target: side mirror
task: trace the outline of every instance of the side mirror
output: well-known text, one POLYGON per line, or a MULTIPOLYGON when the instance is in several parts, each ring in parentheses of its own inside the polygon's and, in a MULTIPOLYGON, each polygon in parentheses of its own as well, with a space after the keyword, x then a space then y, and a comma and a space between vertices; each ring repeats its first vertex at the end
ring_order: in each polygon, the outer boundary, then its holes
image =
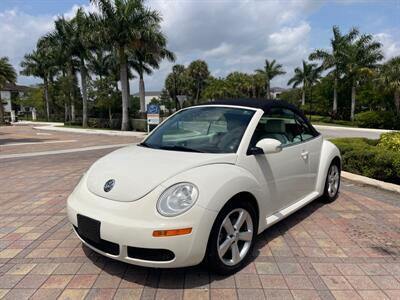
POLYGON ((275 139, 267 138, 265 138, 261 140, 257 142, 257 143, 254 150, 259 149, 258 151, 252 151, 254 155, 263 153, 266 154, 279 153, 282 149, 282 143, 279 141, 275 139), (260 150, 261 150, 263 151, 261 152, 260 150))

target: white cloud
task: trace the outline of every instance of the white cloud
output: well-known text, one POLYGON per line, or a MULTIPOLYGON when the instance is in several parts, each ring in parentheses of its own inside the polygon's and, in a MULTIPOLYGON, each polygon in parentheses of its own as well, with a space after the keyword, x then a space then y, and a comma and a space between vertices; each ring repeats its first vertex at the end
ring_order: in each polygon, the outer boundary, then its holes
MULTIPOLYGON (((53 28, 53 23, 52 16, 33 16, 16 9, 0 12, 0 35, 1 39, 0 46, 0 56, 5 56, 9 57, 11 62, 19 72, 19 65, 25 53, 29 52, 34 48, 39 37, 53 28)), ((20 76, 18 82, 29 83, 33 81, 33 79, 20 76)))
POLYGON ((378 41, 382 43, 384 55, 386 60, 391 58, 395 56, 399 56, 400 54, 400 44, 399 40, 400 36, 399 34, 398 38, 394 38, 392 34, 388 33, 384 32, 386 33, 379 33, 374 35, 374 36, 378 41))

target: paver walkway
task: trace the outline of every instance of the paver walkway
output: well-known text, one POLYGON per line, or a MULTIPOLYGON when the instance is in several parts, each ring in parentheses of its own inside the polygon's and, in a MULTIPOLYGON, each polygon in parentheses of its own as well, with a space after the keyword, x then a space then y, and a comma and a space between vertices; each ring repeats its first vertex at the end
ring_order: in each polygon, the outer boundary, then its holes
POLYGON ((7 299, 84 299, 242 299, 400 299, 400 200, 398 195, 360 186, 344 181, 339 198, 334 203, 326 205, 316 201, 260 235, 253 256, 253 260, 245 269, 233 276, 223 277, 210 274, 201 266, 182 269, 164 270, 142 268, 121 263, 102 257, 82 246, 72 232, 67 220, 65 207, 66 199, 82 174, 94 160, 113 150, 105 149, 84 152, 0 160, 0 298, 7 299))

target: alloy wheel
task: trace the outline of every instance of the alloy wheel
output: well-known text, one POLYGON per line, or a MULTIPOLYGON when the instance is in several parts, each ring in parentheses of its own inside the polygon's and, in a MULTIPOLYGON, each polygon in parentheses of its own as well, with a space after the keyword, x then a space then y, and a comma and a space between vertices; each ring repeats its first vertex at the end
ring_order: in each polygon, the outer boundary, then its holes
POLYGON ((329 170, 328 175, 328 185, 327 190, 328 194, 330 197, 334 197, 338 191, 339 183, 340 178, 338 166, 334 164, 332 164, 329 170))
POLYGON ((229 266, 233 266, 239 263, 245 258, 251 246, 253 235, 253 224, 251 216, 248 211, 243 208, 238 208, 231 211, 224 219, 220 227, 217 241, 218 243, 217 247, 219 257, 224 264, 229 266))

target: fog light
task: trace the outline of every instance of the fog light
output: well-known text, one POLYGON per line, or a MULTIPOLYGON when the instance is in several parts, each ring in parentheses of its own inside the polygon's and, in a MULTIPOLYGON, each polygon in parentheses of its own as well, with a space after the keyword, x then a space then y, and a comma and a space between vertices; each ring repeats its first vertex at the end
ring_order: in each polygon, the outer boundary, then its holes
POLYGON ((153 231, 153 237, 163 237, 174 236, 190 234, 192 232, 192 228, 185 228, 181 229, 163 230, 159 230, 153 231))

